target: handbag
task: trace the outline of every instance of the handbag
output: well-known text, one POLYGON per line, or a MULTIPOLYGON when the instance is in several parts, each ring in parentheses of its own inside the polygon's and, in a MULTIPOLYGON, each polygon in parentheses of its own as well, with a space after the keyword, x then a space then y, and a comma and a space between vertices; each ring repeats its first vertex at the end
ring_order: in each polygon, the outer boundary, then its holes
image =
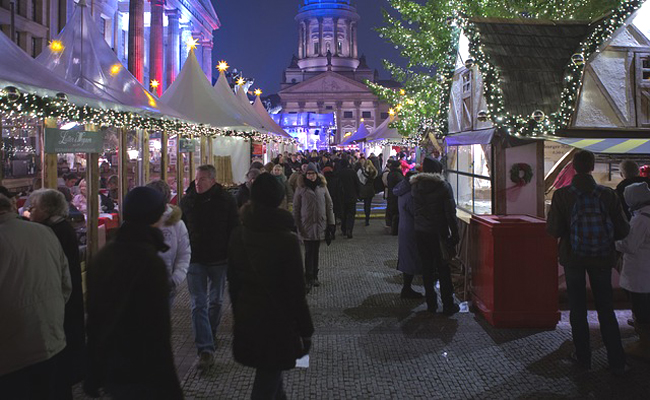
POLYGON ((363 172, 363 168, 361 168, 357 171, 357 175, 359 180, 362 185, 365 185, 367 181, 367 177, 365 173, 363 172))

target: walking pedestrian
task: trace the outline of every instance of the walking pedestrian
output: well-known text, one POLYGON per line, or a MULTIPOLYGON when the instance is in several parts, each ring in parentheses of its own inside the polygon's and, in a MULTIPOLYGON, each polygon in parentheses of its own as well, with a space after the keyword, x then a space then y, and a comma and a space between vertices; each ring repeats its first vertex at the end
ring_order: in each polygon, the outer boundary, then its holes
POLYGON ((416 241, 413 200, 411 193, 411 187, 409 179, 417 173, 411 171, 406 174, 406 179, 402 180, 393 190, 394 195, 398 198, 399 217, 398 244, 398 264, 397 269, 402 272, 403 278, 403 287, 399 296, 404 299, 412 299, 423 298, 422 294, 412 289, 412 283, 415 275, 422 275, 422 263, 418 250, 416 241))
POLYGON ((433 313, 437 312, 437 296, 435 290, 435 281, 439 279, 441 298, 443 305, 443 314, 450 316, 459 311, 459 307, 454 301, 454 293, 450 267, 443 257, 443 247, 453 250, 459 241, 458 224, 456 214, 456 206, 452 189, 450 185, 442 175, 442 165, 438 160, 428 157, 423 162, 423 172, 410 178, 411 190, 413 199, 416 242, 422 265, 426 300, 429 312, 433 313))
POLYGON ((294 368, 296 360, 309 352, 314 329, 305 295, 305 280, 302 268, 302 258, 298 238, 293 232, 295 222, 291 213, 278 207, 285 197, 285 190, 279 182, 267 174, 262 176, 253 184, 251 202, 241 209, 242 225, 234 231, 230 242, 228 280, 234 319, 233 355, 237 362, 256 369, 251 399, 286 399, 282 379, 282 371, 294 368))
POLYGON ((650 186, 650 178, 640 176, 640 170, 638 164, 631 160, 623 160, 619 166, 620 174, 623 179, 616 187, 616 191, 619 196, 623 209, 628 220, 630 220, 632 216, 624 195, 625 188, 630 185, 635 183, 644 182, 650 186))
POLYGON ((178 286, 186 279, 188 269, 191 257, 191 251, 188 232, 184 222, 182 220, 182 212, 179 206, 169 204, 171 197, 171 190, 168 184, 161 180, 156 180, 147 184, 146 186, 155 190, 162 194, 166 205, 166 209, 161 218, 161 223, 159 227, 163 235, 166 246, 170 248, 164 252, 159 252, 159 256, 162 258, 166 265, 170 287, 170 306, 172 305, 176 295, 178 286))
POLYGON ((167 250, 162 233, 157 227, 166 207, 162 194, 153 189, 145 187, 136 187, 127 194, 123 203, 124 222, 118 231, 115 240, 109 243, 96 254, 88 268, 88 318, 87 323, 89 364, 83 390, 92 397, 98 397, 100 387, 116 399, 154 398, 159 399, 182 399, 182 393, 176 373, 171 345, 171 323, 169 303, 169 282, 165 264, 157 252, 167 250))
POLYGON ((377 178, 378 172, 373 163, 370 159, 367 159, 357 173, 361 185, 360 188, 360 198, 364 201, 365 226, 369 226, 372 202, 375 195, 375 187, 374 182, 377 178))
POLYGON ((650 264, 647 260, 650 260, 650 190, 646 182, 631 184, 625 188, 624 195, 627 203, 633 213, 629 235, 624 239, 616 242, 616 249, 623 253, 623 265, 620 280, 620 286, 629 292, 632 302, 632 308, 634 315, 634 327, 640 339, 628 345, 624 349, 627 355, 650 361, 650 264))
POLYGON ((400 163, 397 161, 389 161, 388 167, 389 171, 386 178, 387 192, 386 219, 386 224, 391 234, 396 235, 398 234, 399 220, 398 198, 394 195, 393 190, 397 185, 400 182, 405 178, 401 171, 400 163))
POLYGON ((232 231, 239 223, 237 204, 233 196, 226 191, 216 181, 216 168, 211 165, 201 165, 196 169, 195 182, 196 189, 185 196, 181 201, 181 207, 183 218, 189 233, 191 249, 191 259, 187 277, 192 314, 192 323, 199 360, 198 367, 203 370, 214 364, 214 353, 216 349, 215 338, 220 321, 227 270, 228 244, 232 231))
POLYGON ((319 267, 319 253, 320 243, 325 237, 325 229, 332 230, 335 225, 333 210, 333 204, 327 188, 327 183, 325 177, 317 173, 315 164, 309 163, 305 176, 301 176, 298 180, 298 187, 294 194, 293 207, 293 213, 298 234, 305 247, 305 274, 308 293, 312 286, 317 287, 321 285, 318 279, 319 267))
POLYGON ((284 174, 282 165, 276 164, 273 168, 271 173, 281 185, 285 191, 285 197, 281 204, 280 203, 280 208, 287 210, 289 210, 293 200, 293 191, 288 183, 288 179, 284 174))
POLYGON ((246 175, 246 182, 240 185, 239 186, 236 196, 237 206, 240 207, 247 202, 250 198, 250 190, 251 186, 254 181, 262 172, 258 169, 250 169, 246 175))
POLYGON ((342 232, 348 239, 352 239, 356 212, 356 204, 359 197, 360 183, 357 174, 352 168, 347 158, 342 158, 339 162, 339 166, 338 175, 341 194, 342 211, 341 216, 341 228, 342 232))
POLYGON ((609 365, 613 374, 620 375, 625 371, 625 355, 623 349, 617 320, 614 311, 611 278, 611 272, 616 262, 615 241, 625 238, 629 232, 629 225, 625 217, 619 198, 613 190, 597 184, 591 174, 594 169, 595 161, 594 153, 582 150, 573 155, 573 165, 576 173, 570 186, 560 188, 554 193, 547 221, 547 230, 550 235, 559 239, 559 262, 564 267, 570 311, 570 319, 575 352, 571 358, 587 370, 591 367, 590 333, 587 318, 586 284, 584 275, 588 274, 598 316, 603 341, 607 350, 609 365))
POLYGON ((52 399, 72 399, 72 386, 80 382, 83 378, 85 350, 85 317, 83 299, 81 270, 78 241, 76 232, 67 219, 69 211, 69 205, 63 193, 53 189, 38 189, 30 195, 30 220, 50 227, 61 245, 68 262, 68 268, 71 280, 72 291, 70 297, 65 306, 64 317, 64 329, 66 340, 66 348, 58 355, 55 370, 55 376, 51 383, 50 394, 52 399))
POLYGON ((52 231, 48 227, 21 219, 17 214, 13 202, 0 193, 0 278, 0 381, 0 397, 10 399, 47 399, 58 355, 66 348, 64 325, 65 307, 72 290, 67 260, 61 245, 52 231))

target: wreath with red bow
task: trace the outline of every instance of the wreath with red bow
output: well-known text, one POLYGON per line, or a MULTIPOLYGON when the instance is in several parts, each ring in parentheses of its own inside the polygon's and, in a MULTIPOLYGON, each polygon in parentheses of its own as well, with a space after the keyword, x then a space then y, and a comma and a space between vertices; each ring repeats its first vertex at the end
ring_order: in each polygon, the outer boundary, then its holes
POLYGON ((532 168, 529 164, 523 163, 516 163, 511 167, 510 172, 510 180, 519 186, 523 186, 531 182, 533 176, 533 172, 532 168))

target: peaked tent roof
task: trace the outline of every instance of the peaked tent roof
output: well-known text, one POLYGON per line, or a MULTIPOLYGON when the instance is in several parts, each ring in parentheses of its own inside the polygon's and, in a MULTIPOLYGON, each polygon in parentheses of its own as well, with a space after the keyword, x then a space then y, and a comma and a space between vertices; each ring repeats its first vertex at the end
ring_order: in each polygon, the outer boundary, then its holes
POLYGON ((168 106, 178 110, 192 119, 198 122, 211 125, 215 127, 230 130, 249 131, 253 129, 249 126, 244 124, 232 114, 230 110, 225 108, 223 103, 218 97, 198 62, 194 50, 191 50, 183 67, 173 84, 165 91, 160 101, 168 106))
POLYGON ((178 118, 185 118, 174 110, 159 103, 157 98, 146 90, 144 86, 124 67, 97 28, 95 21, 83 0, 75 8, 69 21, 56 39, 62 44, 63 48, 60 52, 52 52, 52 46, 48 47, 35 59, 39 62, 65 79, 103 99, 138 108, 148 111, 178 118))
POLYGON ((53 97, 61 91, 67 95, 70 102, 80 106, 87 105, 104 108, 114 106, 105 102, 101 103, 100 99, 58 76, 35 60, 27 54, 4 34, 0 34, 0 51, 2 55, 0 59, 0 86, 16 86, 25 91, 36 95, 53 97))
POLYGON ((591 29, 589 22, 568 20, 558 21, 526 19, 474 18, 470 21, 480 33, 482 47, 494 66, 499 69, 504 100, 506 111, 516 115, 528 115, 539 108, 548 115, 559 108, 563 87, 564 69, 591 29))
POLYGON ((256 96, 256 100, 253 104, 253 107, 258 114, 260 115, 263 122, 269 128, 271 132, 277 133, 288 138, 294 138, 289 134, 273 120, 262 103, 259 96, 256 96))
POLYGON ((392 140, 396 141, 404 139, 404 136, 400 135, 397 129, 389 128, 389 124, 393 121, 394 117, 389 117, 372 132, 367 138, 367 142, 371 142, 385 140, 392 140))
POLYGON ((242 106, 260 126, 262 126, 266 132, 277 135, 282 136, 286 138, 293 138, 279 127, 275 127, 276 124, 271 124, 259 114, 257 110, 252 106, 246 94, 243 86, 238 86, 236 96, 242 106), (276 128, 280 128, 279 130, 276 128))
POLYGON ((265 132, 267 131, 255 117, 246 109, 243 106, 228 83, 224 73, 222 70, 214 86, 214 90, 219 100, 230 113, 232 115, 236 116, 240 121, 256 130, 265 132))
POLYGON ((362 121, 357 131, 352 135, 340 143, 341 146, 350 145, 354 143, 352 142, 357 142, 365 139, 369 136, 369 132, 362 121))

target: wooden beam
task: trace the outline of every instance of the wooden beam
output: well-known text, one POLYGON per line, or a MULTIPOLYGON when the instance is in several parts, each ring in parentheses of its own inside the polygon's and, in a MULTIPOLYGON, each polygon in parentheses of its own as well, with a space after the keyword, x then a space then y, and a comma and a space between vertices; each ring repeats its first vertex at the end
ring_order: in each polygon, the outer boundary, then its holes
POLYGON ((141 155, 142 159, 143 179, 142 185, 146 185, 150 180, 150 152, 149 147, 150 135, 148 130, 143 130, 142 137, 142 151, 141 155))
POLYGON ((177 205, 179 205, 184 193, 184 164, 182 155, 181 150, 180 142, 181 138, 180 133, 177 133, 176 142, 176 178, 177 200, 177 205))
POLYGON ((56 189, 58 186, 57 181, 58 177, 57 172, 57 153, 45 153, 45 128, 58 128, 57 120, 53 118, 46 118, 44 122, 44 128, 41 132, 40 137, 42 169, 42 182, 43 188, 56 189))
POLYGON ((202 165, 207 164, 209 163, 208 159, 207 142, 207 138, 203 135, 200 139, 200 162, 202 165))
POLYGON ((541 218, 545 218, 545 182, 544 171, 545 149, 545 141, 538 141, 536 144, 536 169, 534 174, 536 187, 537 217, 541 218))
POLYGON ((168 147, 168 135, 167 131, 161 131, 161 157, 160 166, 161 172, 160 179, 167 184, 169 162, 168 147))
POLYGON ((507 204, 506 187, 507 183, 506 176, 508 172, 506 169, 506 155, 503 140, 498 140, 492 145, 493 151, 493 167, 492 171, 493 181, 493 202, 492 209, 494 214, 499 215, 507 215, 507 204))
POLYGON ((121 127, 118 131, 119 142, 118 155, 118 178, 119 176, 118 185, 118 199, 120 215, 120 221, 123 221, 123 201, 128 191, 128 165, 127 142, 127 130, 121 127))
POLYGON ((631 127, 630 123, 618 106, 613 98, 596 72, 591 65, 588 65, 586 69, 587 76, 591 77, 609 106, 610 106, 617 117, 620 121, 622 125, 626 127, 631 127))
POLYGON ((562 156, 549 171, 544 178, 544 194, 548 193, 552 188, 554 182, 559 174, 573 158, 573 156, 579 149, 574 147, 562 156))
MULTIPOLYGON (((86 196, 87 208, 86 231, 87 237, 86 266, 98 251, 99 247, 98 223, 99 219, 99 165, 99 153, 87 153, 86 180, 86 196)), ((94 125, 86 125, 85 130, 93 132, 98 131, 94 125)))

